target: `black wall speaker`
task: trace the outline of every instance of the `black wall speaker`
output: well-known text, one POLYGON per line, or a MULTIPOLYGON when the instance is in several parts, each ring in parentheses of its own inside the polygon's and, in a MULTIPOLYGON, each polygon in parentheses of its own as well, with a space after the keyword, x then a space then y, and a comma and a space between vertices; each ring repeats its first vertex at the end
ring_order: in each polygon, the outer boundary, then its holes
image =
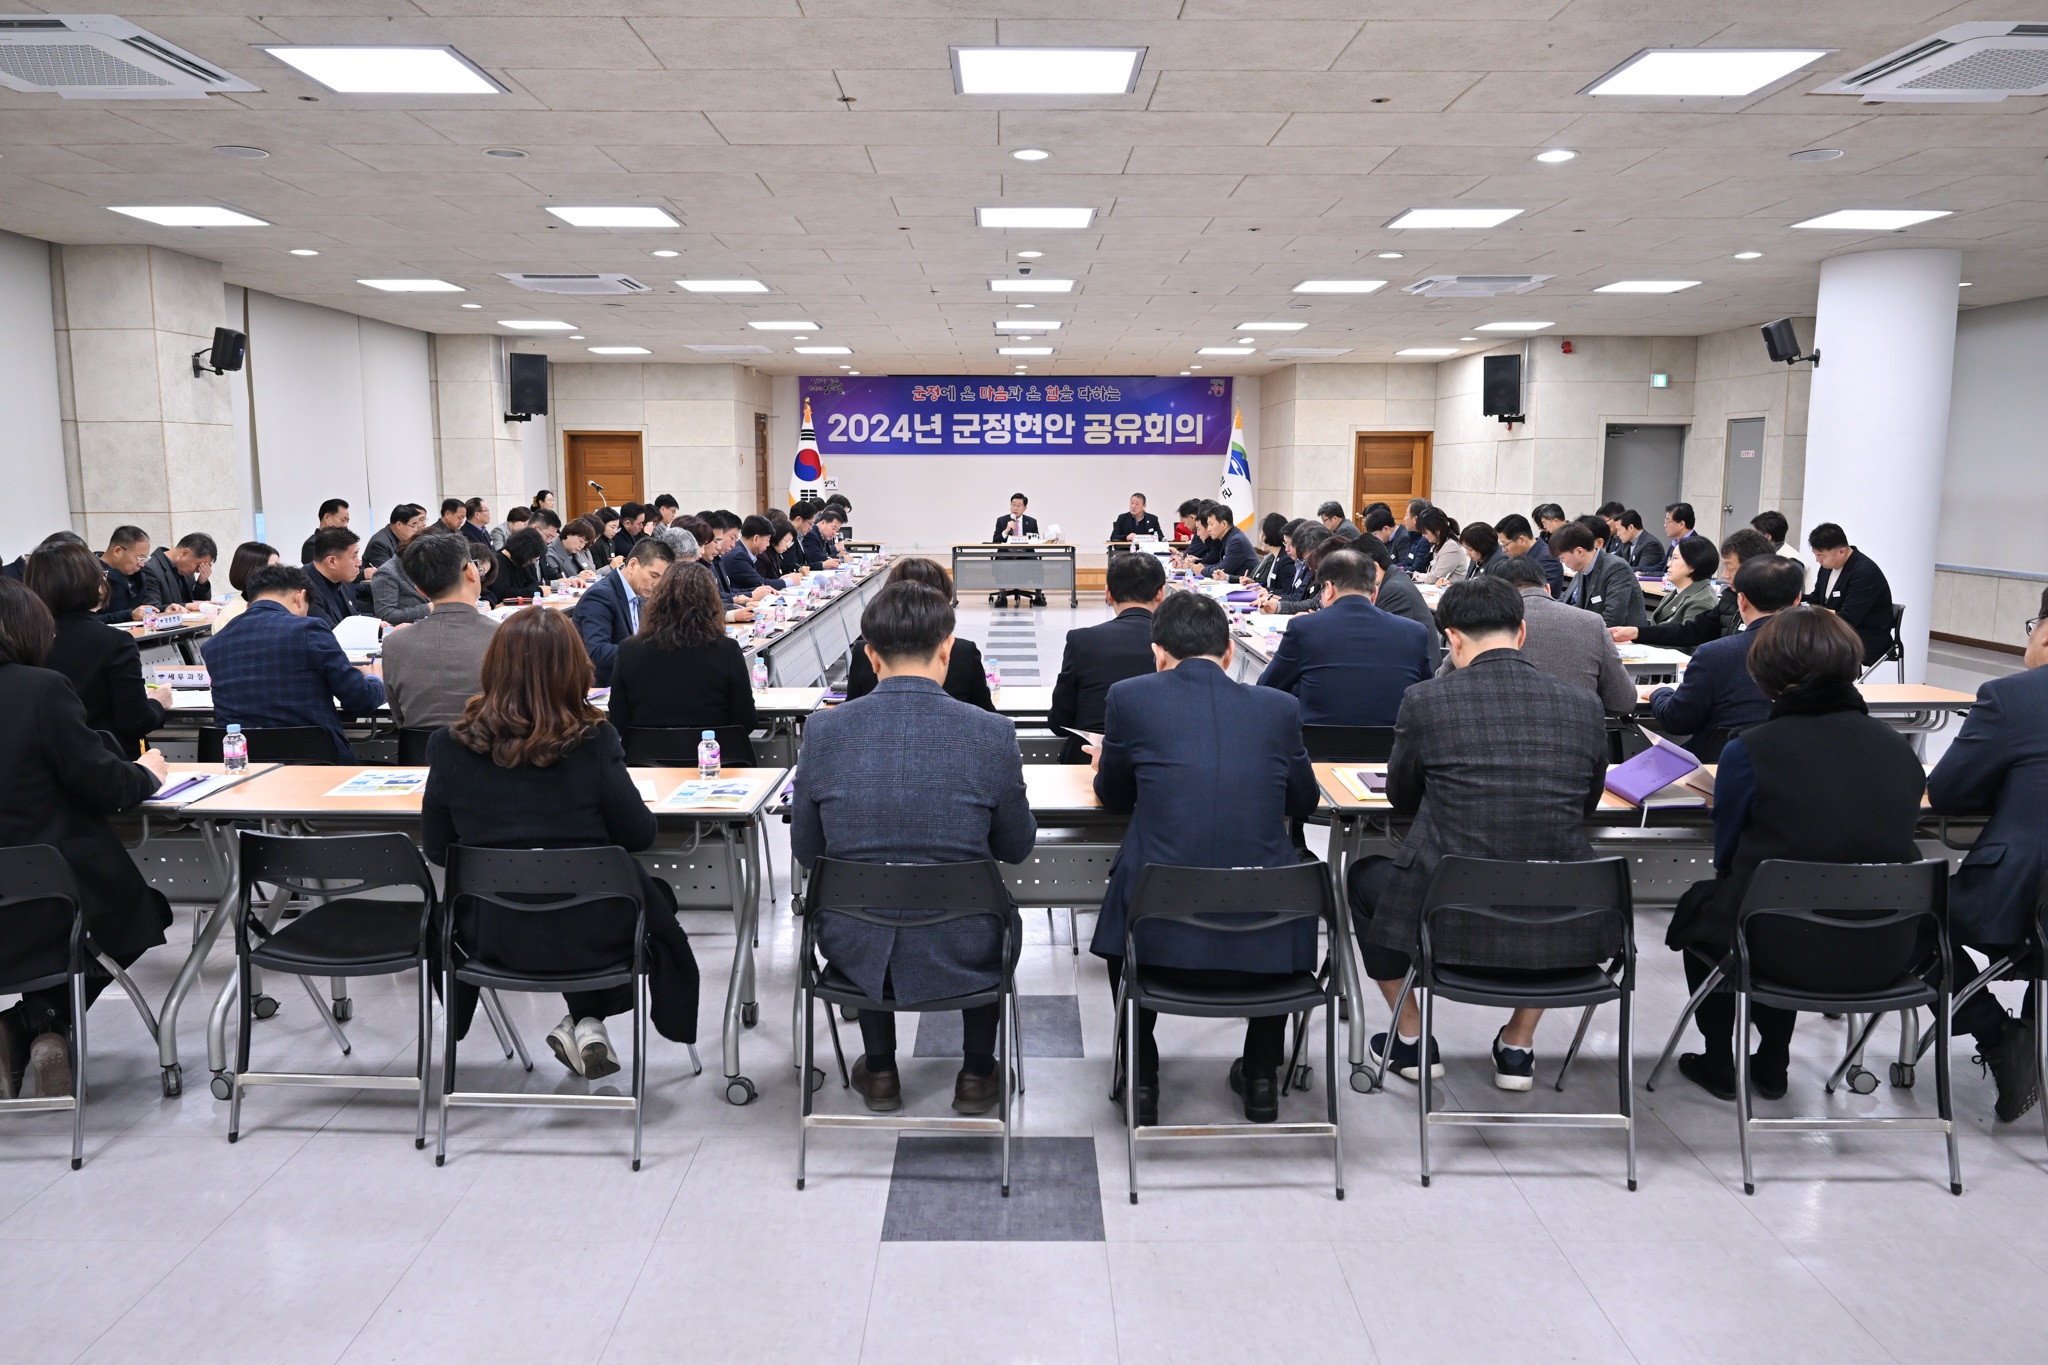
POLYGON ((224 327, 215 327, 211 347, 194 353, 192 358, 193 374, 197 376, 210 369, 215 375, 242 370, 246 349, 246 334, 224 327))
POLYGON ((1524 412, 1522 392, 1522 356, 1518 354, 1487 355, 1483 359, 1483 416, 1520 418, 1524 412))
POLYGON ((1790 318, 1784 318, 1769 323, 1760 328, 1770 359, 1774 362, 1789 364, 1801 359, 1799 342, 1790 318))
POLYGON ((548 414, 548 361, 545 355, 516 353, 508 354, 509 413, 526 416, 548 414))

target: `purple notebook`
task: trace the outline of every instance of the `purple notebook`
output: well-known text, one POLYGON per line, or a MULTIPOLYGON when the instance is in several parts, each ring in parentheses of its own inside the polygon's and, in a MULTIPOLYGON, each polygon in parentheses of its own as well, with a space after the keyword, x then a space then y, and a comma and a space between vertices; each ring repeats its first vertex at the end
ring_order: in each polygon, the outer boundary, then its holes
POLYGON ((1234 603, 1243 603, 1256 602, 1262 593, 1257 589, 1232 590, 1225 595, 1225 600, 1234 603))
POLYGON ((1610 769, 1605 778, 1606 789, 1632 804, 1640 806, 1652 794, 1696 771, 1701 765, 1691 754, 1674 746, 1653 744, 1651 748, 1610 769))

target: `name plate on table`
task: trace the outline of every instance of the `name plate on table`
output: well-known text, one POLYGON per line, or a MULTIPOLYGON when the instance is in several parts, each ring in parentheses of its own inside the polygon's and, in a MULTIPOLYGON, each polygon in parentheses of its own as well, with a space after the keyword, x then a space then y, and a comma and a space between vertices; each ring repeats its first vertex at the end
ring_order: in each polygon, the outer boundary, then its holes
POLYGON ((151 670, 155 685, 194 689, 205 689, 210 687, 210 673, 205 667, 158 665, 151 670))
POLYGON ((331 798, 408 796, 422 791, 428 776, 427 771, 415 769, 397 769, 387 770, 369 769, 354 775, 325 794, 331 798))

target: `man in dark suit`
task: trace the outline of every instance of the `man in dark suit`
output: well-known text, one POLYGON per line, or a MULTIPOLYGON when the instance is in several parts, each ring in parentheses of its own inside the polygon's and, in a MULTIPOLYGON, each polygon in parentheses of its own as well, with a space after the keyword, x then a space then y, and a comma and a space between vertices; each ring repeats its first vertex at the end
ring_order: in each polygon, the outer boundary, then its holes
MULTIPOLYGON (((1413 961, 1426 889, 1443 856, 1460 855, 1499 859, 1579 860, 1594 856, 1581 824, 1601 801, 1607 750, 1604 717, 1597 695, 1547 676, 1522 657, 1524 603, 1514 584, 1497 575, 1452 583, 1437 606, 1455 672, 1411 687, 1403 701, 1388 769, 1387 794, 1396 819, 1413 818, 1404 844, 1392 858, 1362 859, 1350 872, 1350 900, 1367 970, 1392 1004, 1413 961)), ((1496 1086, 1518 1091, 1532 1088, 1534 1032, 1541 1010, 1517 1010, 1492 1043, 1496 1086)), ((1371 1044, 1397 1074, 1419 1081, 1423 1059, 1419 1014, 1410 998, 1393 1041, 1381 1033, 1371 1044)), ((1434 1039, 1426 1051, 1432 1076, 1442 1073, 1434 1039)))
POLYGON ((1814 527, 1807 538, 1818 567, 1813 591, 1805 599, 1808 603, 1834 610, 1855 630, 1864 643, 1864 664, 1866 668, 1889 650, 1893 623, 1893 603, 1887 579, 1877 564, 1849 543, 1843 528, 1831 522, 1814 527))
POLYGON ((721 557, 726 577, 736 593, 755 594, 764 587, 772 592, 780 591, 788 585, 783 577, 763 577, 759 567, 759 558, 767 549, 773 534, 773 525, 764 516, 750 515, 743 520, 738 533, 738 542, 721 557))
POLYGON ((650 537, 634 545, 623 566, 602 578, 581 596, 571 614, 593 662, 596 686, 609 686, 618 645, 638 632, 642 604, 675 559, 674 551, 662 540, 650 537))
POLYGON ((309 613, 333 628, 346 618, 359 613, 355 584, 361 567, 357 536, 346 528, 336 526, 317 530, 308 543, 314 557, 303 565, 311 586, 309 613))
POLYGON ((1324 556, 1319 570, 1321 609, 1292 621, 1257 684, 1289 693, 1299 701, 1303 725, 1393 726, 1406 689, 1430 676, 1430 631, 1418 624, 1381 610, 1373 603, 1379 589, 1379 568, 1367 554, 1349 547, 1324 556))
POLYGON ((1743 626, 1737 634, 1702 645, 1696 650, 1678 688, 1662 687, 1651 693, 1647 704, 1658 726, 1671 734, 1689 736, 1684 745, 1704 761, 1714 761, 1719 755, 1714 732, 1759 724, 1769 718, 1772 706, 1749 673, 1747 661, 1755 623, 1799 602, 1804 572, 1795 562, 1776 556, 1758 556, 1739 569, 1732 584, 1743 626))
POLYGON ((1026 514, 1029 499, 1022 493, 1015 493, 1009 500, 1010 511, 997 519, 990 540, 997 544, 1005 543, 1012 537, 1026 537, 1040 534, 1036 519, 1026 514))
POLYGON ((814 570, 836 569, 841 563, 836 538, 844 517, 837 508, 828 504, 818 510, 810 527, 804 532, 800 544, 807 564, 814 570))
POLYGON ((1614 520, 1616 542, 1610 541, 1611 550, 1638 572, 1661 571, 1668 561, 1669 552, 1658 538, 1644 529, 1640 514, 1630 508, 1620 513, 1614 520))
POLYGON ((1258 556, 1248 536, 1234 524, 1234 510, 1226 504, 1215 503, 1204 510, 1204 542, 1217 548, 1217 558, 1207 574, 1212 578, 1235 582, 1249 578, 1257 568, 1258 556))
POLYGON ((296 566, 271 565, 249 574, 244 590, 250 604, 229 629, 206 640, 201 651, 210 675, 216 724, 240 724, 244 729, 318 727, 329 731, 340 763, 357 761, 341 728, 336 701, 352 715, 374 715, 387 698, 381 678, 363 674, 349 660, 326 623, 307 614, 312 585, 304 571, 296 566))
MULTIPOLYGON (((2024 657, 2027 671, 1983 683, 1960 731, 1928 779, 1928 802, 1938 814, 1991 817, 1951 879, 1948 895, 1952 939, 1992 958, 2023 957, 2044 872, 2048 872, 2048 835, 2040 816, 2048 806, 2048 667, 2048 590, 2043 593, 2042 615, 2033 620, 2024 657)), ((1987 989, 1955 1009, 1954 1029, 1974 1035, 1998 1082, 1997 1119, 2010 1123, 2029 1108, 2039 1092, 2029 1027, 2010 1018, 1987 989)), ((1973 977, 1977 969, 1959 960, 1957 980, 1973 977)))
POLYGON ((209 576, 217 555, 217 547, 212 537, 195 531, 183 537, 171 548, 156 548, 143 565, 144 587, 143 604, 163 611, 186 603, 211 600, 209 576))
MULTIPOLYGON (((1232 650, 1227 614, 1219 603, 1197 593, 1175 593, 1153 615, 1152 646, 1158 672, 1117 683, 1109 690, 1095 789, 1105 809, 1132 815, 1106 891, 1091 951, 1109 961, 1112 987, 1120 976, 1125 948, 1125 910, 1146 864, 1192 867, 1282 867, 1298 861, 1286 821, 1312 813, 1321 798, 1300 737, 1300 707, 1283 692, 1237 684, 1227 675, 1232 650)), ((1315 970, 1317 937, 1313 924, 1304 921, 1258 933, 1222 935, 1179 924, 1146 929, 1140 949, 1148 969, 1182 976, 1192 985, 1222 987, 1260 984, 1271 975, 1315 970)), ((1229 1073, 1250 1122, 1273 1122, 1278 1114, 1277 1071, 1283 1059, 1283 1018, 1248 1020, 1244 1051, 1229 1073)), ((1151 1011, 1140 1013, 1135 1101, 1141 1126, 1158 1122, 1158 1057, 1151 1011)))
POLYGON ((311 563, 317 558, 313 544, 318 531, 333 528, 346 528, 350 522, 350 506, 344 499, 330 498, 320 504, 315 532, 302 544, 300 563, 311 563))
POLYGON ((107 550, 99 557, 105 569, 109 590, 108 604, 97 613, 99 619, 111 624, 137 620, 153 613, 145 607, 147 584, 143 569, 151 554, 149 535, 139 527, 123 525, 111 532, 107 550))
POLYGON ((1355 540, 1362 534, 1358 526, 1345 516, 1345 509, 1341 503, 1333 500, 1320 503, 1317 512, 1318 521, 1332 534, 1347 540, 1355 540))
POLYGON ((1145 494, 1135 493, 1130 496, 1129 510, 1117 517, 1109 538, 1111 542, 1128 542, 1135 534, 1164 539, 1164 535, 1157 517, 1148 511, 1145 494))
POLYGON ((1494 528, 1502 549, 1509 557, 1528 557, 1543 570, 1547 589, 1552 596, 1561 598, 1566 590, 1563 567, 1550 546, 1536 537, 1534 530, 1526 518, 1517 513, 1511 513, 1502 517, 1494 528))
POLYGON ((1596 547, 1594 532, 1581 522, 1568 522, 1553 531, 1549 548, 1574 576, 1562 599, 1568 604, 1597 614, 1611 627, 1643 627, 1648 624, 1640 584, 1628 564, 1596 547))
MULTIPOLYGON (((808 726, 792 798, 792 854, 807 867, 821 857, 875 863, 1023 862, 1037 836, 1011 720, 952 699, 943 689, 953 643, 954 613, 946 594, 922 583, 902 581, 886 586, 864 609, 860 622, 865 651, 879 679, 874 692, 816 716, 808 726)), ((930 929, 890 929, 829 915, 818 927, 818 943, 829 964, 872 996, 908 1004, 987 991, 1000 979, 1001 927, 984 917, 930 929)), ((992 1004, 962 1011, 964 1065, 956 1077, 953 1108, 960 1113, 981 1114, 998 1104, 1004 1079, 996 1069, 998 1007, 992 1004)), ((862 1009, 859 1020, 865 1054, 852 1070, 852 1083, 872 1111, 901 1108, 894 1014, 862 1009)))
POLYGON ((492 548, 489 535, 490 508, 482 497, 471 497, 462 503, 463 520, 458 528, 466 538, 488 549, 492 548))
MULTIPOLYGON (((1352 542, 1347 548, 1372 560, 1378 571, 1378 585, 1373 600, 1376 607, 1382 612, 1414 622, 1424 628, 1428 645, 1430 673, 1437 671, 1441 658, 1441 641, 1434 614, 1407 571, 1396 566, 1386 546, 1369 535, 1352 542)), ((1319 600, 1320 585, 1314 589, 1319 600)))
MULTIPOLYGON (((1154 556, 1134 553, 1112 553, 1106 573, 1106 596, 1117 615, 1110 621, 1069 631, 1048 714, 1048 722, 1054 729, 1077 729, 1099 734, 1103 727, 1108 689, 1116 683, 1156 671, 1151 646, 1152 617, 1167 591, 1165 571, 1154 556)), ((1070 765, 1089 762, 1080 739, 1069 734, 1060 762, 1070 765)))

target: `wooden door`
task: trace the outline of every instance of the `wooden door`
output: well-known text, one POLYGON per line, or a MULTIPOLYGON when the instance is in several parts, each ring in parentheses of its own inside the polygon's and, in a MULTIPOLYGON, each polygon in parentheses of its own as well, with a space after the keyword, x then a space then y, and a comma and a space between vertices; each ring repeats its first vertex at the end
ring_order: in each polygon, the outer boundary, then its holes
POLYGON ((768 445, 768 415, 756 412, 755 423, 756 503, 754 510, 757 514, 764 513, 771 507, 770 496, 768 445))
POLYGON ((1432 434, 1427 432, 1400 433, 1357 433, 1355 440, 1353 495, 1346 513, 1355 515, 1364 505, 1377 501, 1386 501, 1398 521, 1404 514, 1407 500, 1430 497, 1432 434))
POLYGON ((628 501, 643 501, 642 434, 635 432, 569 432, 564 434, 567 515, 573 517, 607 506, 615 508, 628 501), (592 481, 602 486, 602 493, 590 487, 592 481))

